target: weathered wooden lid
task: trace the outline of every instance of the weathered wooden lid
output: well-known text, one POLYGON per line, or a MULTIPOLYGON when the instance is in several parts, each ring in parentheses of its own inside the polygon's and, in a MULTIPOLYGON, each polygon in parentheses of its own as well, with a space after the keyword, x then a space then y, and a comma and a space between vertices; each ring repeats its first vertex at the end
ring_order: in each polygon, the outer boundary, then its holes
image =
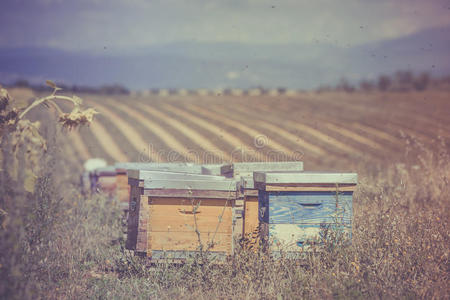
POLYGON ((221 168, 221 174, 225 176, 229 176, 233 177, 240 176, 251 176, 252 173, 256 171, 264 172, 273 171, 303 171, 303 162, 295 161, 297 162, 248 162, 236 163, 225 165, 221 168))
POLYGON ((236 191, 236 180, 225 178, 220 176, 196 174, 181 172, 170 172, 150 170, 128 170, 128 176, 130 184, 137 184, 145 189, 158 189, 191 190, 229 191, 236 191))
POLYGON ((114 166, 117 168, 140 170, 160 170, 164 171, 183 172, 193 173, 198 174, 202 174, 202 166, 197 164, 189 163, 151 163, 129 162, 124 163, 116 163, 114 166))
POLYGON ((264 185, 269 184, 357 184, 357 173, 336 173, 314 172, 254 172, 254 176, 253 176, 255 184, 260 184, 264 185))
POLYGON ((236 181, 232 180, 154 180, 150 181, 144 181, 144 189, 162 189, 185 190, 226 191, 236 191, 236 181))
POLYGON ((192 173, 182 172, 175 172, 155 170, 144 170, 128 169, 128 178, 139 180, 147 181, 162 180, 222 180, 226 178, 222 176, 208 175, 192 173))
POLYGON ((93 172, 96 176, 115 176, 116 174, 116 168, 112 166, 107 166, 109 167, 103 167, 95 169, 93 172))

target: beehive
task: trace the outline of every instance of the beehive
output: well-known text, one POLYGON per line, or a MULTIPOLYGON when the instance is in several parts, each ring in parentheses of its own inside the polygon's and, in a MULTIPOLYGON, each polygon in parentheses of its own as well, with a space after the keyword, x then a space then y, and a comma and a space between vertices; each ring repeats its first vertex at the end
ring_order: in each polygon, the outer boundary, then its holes
MULTIPOLYGON (((227 177, 231 177, 238 180, 238 198, 236 201, 236 215, 238 215, 240 210, 242 213, 241 236, 246 239, 246 244, 251 247, 257 244, 258 236, 258 227, 259 223, 258 216, 258 192, 254 185, 253 176, 253 172, 258 171, 303 171, 303 162, 243 162, 223 166, 221 170, 221 174, 227 177)), ((240 222, 238 218, 236 222, 240 222)), ((239 227, 238 223, 235 227, 239 227)))
POLYGON ((313 243, 319 243, 324 241, 326 230, 332 228, 345 235, 351 235, 352 221, 352 198, 357 182, 357 173, 321 173, 299 172, 254 172, 254 179, 255 185, 259 192, 259 220, 261 224, 260 235, 267 247, 275 257, 283 252, 295 255, 304 250, 313 243))
POLYGON ((233 247, 233 208, 236 196, 236 181, 217 176, 182 173, 138 170, 129 170, 128 174, 131 191, 130 208, 128 226, 127 248, 146 254, 152 259, 158 259, 168 256, 181 259, 202 249, 219 256, 231 254, 233 247))
POLYGON ((105 194, 112 198, 115 194, 116 186, 117 186, 116 179, 116 171, 114 167, 104 167, 93 170, 90 174, 91 188, 93 192, 101 192, 105 194))

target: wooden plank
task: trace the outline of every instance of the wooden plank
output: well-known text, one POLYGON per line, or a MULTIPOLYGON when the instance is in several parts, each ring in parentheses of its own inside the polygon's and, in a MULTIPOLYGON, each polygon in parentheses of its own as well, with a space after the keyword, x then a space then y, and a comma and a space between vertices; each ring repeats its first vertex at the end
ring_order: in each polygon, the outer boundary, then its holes
POLYGON ((116 168, 112 167, 113 166, 107 166, 109 167, 96 168, 94 172, 96 176, 116 176, 116 168))
POLYGON ((269 194, 268 217, 265 221, 271 224, 293 224, 297 223, 310 224, 333 223, 351 223, 352 215, 352 192, 346 192, 336 197, 335 193, 329 192, 287 192, 279 193, 269 194))
POLYGON ((137 238, 136 247, 136 251, 142 252, 146 252, 147 248, 147 241, 148 233, 147 235, 148 225, 148 218, 149 220, 148 211, 148 197, 144 196, 140 196, 139 207, 139 213, 137 238))
POLYGON ((352 191, 352 192, 356 190, 356 185, 343 186, 339 185, 337 188, 335 185, 323 186, 292 186, 270 185, 266 185, 265 187, 265 191, 325 191, 336 192, 352 191))
POLYGON ((325 183, 334 184, 357 184, 357 173, 327 173, 299 172, 254 172, 254 179, 255 183, 268 184, 280 184, 303 183, 316 183, 327 184, 325 183))
POLYGON ((244 196, 256 196, 257 198, 258 194, 258 190, 254 190, 248 189, 250 190, 244 190, 244 196))
POLYGON ((244 210, 245 208, 244 219, 244 237, 247 241, 250 247, 255 247, 258 245, 259 237, 259 227, 258 210, 259 212, 258 205, 258 198, 254 196, 246 196, 245 199, 244 210))
POLYGON ((194 190, 199 190, 222 191, 236 191, 236 181, 232 180, 182 180, 176 179, 172 180, 169 179, 165 180, 160 180, 144 181, 144 189, 171 189, 194 190))
MULTIPOLYGON (((129 170, 156 170, 165 171, 180 172, 184 172, 196 174, 201 174, 202 170, 200 165, 195 164, 191 163, 150 163, 130 162, 125 163, 116 163, 114 166, 118 168, 123 168, 129 170)), ((133 178, 139 178, 138 176, 133 178)))
POLYGON ((268 224, 269 236, 269 249, 272 251, 302 251, 307 244, 320 239, 320 226, 309 225, 299 224, 268 224))
POLYGON ((156 198, 149 198, 148 212, 149 220, 147 228, 148 232, 147 237, 147 255, 152 256, 152 250, 166 250, 175 251, 179 250, 188 251, 193 251, 198 250, 199 245, 197 232, 199 232, 204 247, 207 247, 208 243, 212 241, 219 243, 210 250, 215 251, 225 251, 231 254, 232 246, 232 202, 222 199, 202 199, 156 198))
MULTIPOLYGON (((268 245, 271 252, 289 252, 293 251, 294 252, 306 250, 311 243, 320 243, 324 228, 319 225, 303 224, 268 224, 268 229, 269 233, 268 238, 268 245)), ((341 229, 349 235, 351 231, 351 226, 342 226, 341 229)))
POLYGON ((239 163, 236 163, 225 165, 221 168, 221 174, 226 175, 232 173, 235 177, 243 174, 244 173, 250 173, 256 171, 303 171, 303 162, 243 162, 239 163))
POLYGON ((210 199, 196 200, 193 201, 180 199, 157 199, 151 198, 149 201, 149 211, 150 225, 152 232, 170 232, 174 231, 181 232, 192 232, 196 230, 203 232, 211 232, 232 233, 232 209, 231 204, 223 200, 210 199))
POLYGON ((188 198, 183 198, 173 197, 169 198, 149 197, 147 202, 152 205, 168 205, 175 206, 192 207, 192 205, 197 205, 204 206, 205 202, 208 205, 204 208, 215 207, 231 207, 233 202, 233 201, 225 199, 195 199, 195 200, 188 198))
MULTIPOLYGON (((197 233, 193 232, 150 232, 149 235, 147 256, 152 256, 152 250, 169 251, 198 251, 200 245, 197 233)), ((209 248, 209 251, 214 252, 224 252, 231 255, 232 245, 232 234, 219 233, 215 234, 211 232, 200 232, 201 245, 205 251, 210 244, 214 246, 209 248)))
POLYGON ((121 203, 126 203, 128 204, 130 196, 130 186, 128 183, 128 178, 126 173, 119 172, 116 176, 116 180, 117 186, 116 193, 118 198, 121 203))
POLYGON ((170 189, 146 189, 143 193, 146 195, 154 197, 179 198, 192 199, 196 198, 211 199, 225 199, 234 200, 236 197, 236 191, 220 191, 198 190, 192 190, 170 189))
POLYGON ((208 175, 200 174, 196 174, 184 172, 163 171, 157 170, 129 170, 128 177, 146 181, 167 180, 222 180, 226 179, 222 176, 208 175))

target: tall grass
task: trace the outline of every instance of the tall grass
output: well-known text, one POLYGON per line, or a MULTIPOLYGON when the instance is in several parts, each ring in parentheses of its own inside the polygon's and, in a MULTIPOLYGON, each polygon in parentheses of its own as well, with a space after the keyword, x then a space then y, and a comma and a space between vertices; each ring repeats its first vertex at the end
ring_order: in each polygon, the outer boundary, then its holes
POLYGON ((241 251, 222 264, 206 263, 201 264, 195 258, 182 265, 158 264, 148 269, 143 259, 136 257, 124 250, 119 204, 97 195, 84 198, 79 194, 73 174, 62 162, 55 161, 53 169, 48 168, 39 179, 33 196, 20 194, 21 186, 7 186, 14 200, 8 210, 9 222, 0 232, 1 295, 13 298, 128 298, 135 297, 139 299, 158 298, 168 299, 179 298, 197 299, 226 298, 272 299, 313 298, 443 298, 449 297, 449 191, 448 184, 450 164, 444 145, 437 151, 431 152, 415 141, 410 141, 415 163, 394 165, 374 173, 379 175, 364 176, 355 195, 353 234, 353 244, 327 248, 323 251, 313 251, 304 260, 295 261, 284 258, 274 260, 262 252, 241 251))

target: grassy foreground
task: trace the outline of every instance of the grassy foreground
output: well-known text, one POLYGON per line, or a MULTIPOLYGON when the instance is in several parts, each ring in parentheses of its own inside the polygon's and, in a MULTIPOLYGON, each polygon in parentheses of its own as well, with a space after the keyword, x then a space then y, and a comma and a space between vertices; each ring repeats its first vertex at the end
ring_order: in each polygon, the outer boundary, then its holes
POLYGON ((312 298, 445 298, 449 296, 449 181, 450 159, 446 150, 432 152, 415 145, 416 164, 409 166, 400 164, 373 171, 373 175, 363 176, 355 197, 353 242, 351 246, 327 247, 325 251, 313 253, 300 263, 286 259, 272 260, 263 254, 242 251, 221 266, 193 259, 182 266, 158 265, 153 268, 145 268, 140 260, 124 250, 123 227, 119 205, 97 195, 85 197, 78 192, 78 171, 76 166, 68 166, 63 153, 58 153, 58 147, 51 147, 41 162, 46 164, 37 181, 34 193, 24 192, 22 185, 14 181, 2 182, 1 191, 3 206, 8 213, 7 218, 3 215, 0 233, 0 298, 24 299, 29 298, 112 298, 125 299, 133 297, 141 299, 155 298, 170 299, 178 298, 205 299, 218 298, 279 299, 312 298))
POLYGON ((219 266, 201 258, 189 260, 183 265, 160 264, 148 269, 142 261, 124 249, 124 226, 119 204, 98 195, 81 195, 79 184, 80 167, 63 150, 61 135, 66 133, 49 126, 43 129, 47 141, 46 152, 39 151, 35 146, 27 146, 30 141, 24 140, 25 147, 14 148, 10 143, 12 137, 4 134, 2 141, 2 168, 0 174, 0 299, 78 299, 82 298, 143 299, 153 298, 170 299, 295 299, 302 298, 325 299, 332 298, 373 299, 384 298, 393 299, 418 298, 437 299, 450 297, 449 276, 449 206, 450 154, 444 141, 431 149, 412 139, 408 138, 404 164, 387 162, 374 166, 355 166, 360 172, 360 183, 354 197, 353 241, 351 245, 341 244, 326 245, 322 251, 313 251, 302 262, 285 259, 273 260, 263 253, 241 251, 219 266))

